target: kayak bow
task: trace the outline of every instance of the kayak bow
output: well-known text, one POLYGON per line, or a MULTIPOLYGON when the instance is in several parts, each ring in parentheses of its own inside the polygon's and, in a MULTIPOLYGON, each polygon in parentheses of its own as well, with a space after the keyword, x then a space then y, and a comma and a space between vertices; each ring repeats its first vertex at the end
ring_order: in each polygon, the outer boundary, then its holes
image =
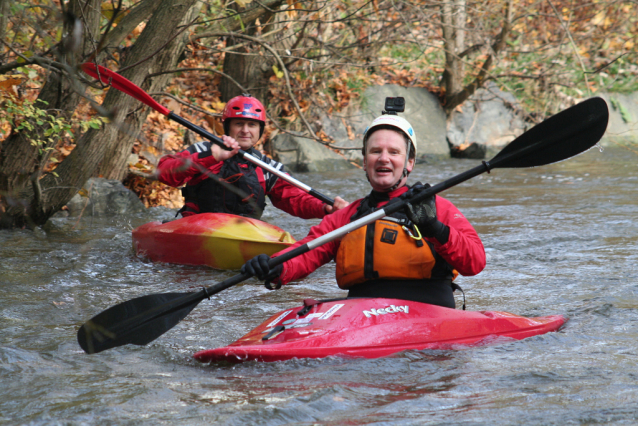
POLYGON ((459 349, 467 347, 482 346, 526 338, 557 330, 567 321, 562 315, 528 318, 504 312, 490 311, 464 311, 417 302, 396 299, 374 298, 358 298, 324 301, 304 300, 304 306, 279 312, 235 342, 225 347, 201 351, 194 354, 194 358, 201 362, 226 361, 235 363, 247 361, 280 361, 295 358, 321 358, 331 356, 351 358, 375 358, 388 356, 405 350, 444 349, 459 349))
POLYGON ((147 258, 151 261, 187 265, 205 265, 218 269, 238 269, 248 260, 259 254, 265 253, 271 255, 286 248, 295 242, 292 236, 278 227, 259 220, 235 215, 220 213, 203 213, 178 219, 165 223, 154 221, 141 226, 132 231, 133 249, 138 256, 147 258))

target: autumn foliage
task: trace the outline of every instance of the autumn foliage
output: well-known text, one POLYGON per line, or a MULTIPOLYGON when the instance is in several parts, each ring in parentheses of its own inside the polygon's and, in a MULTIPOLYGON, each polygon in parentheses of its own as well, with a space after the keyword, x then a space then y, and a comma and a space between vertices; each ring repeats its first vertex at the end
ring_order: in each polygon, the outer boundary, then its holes
MULTIPOLYGON (((188 29, 191 39, 177 70, 165 70, 174 73, 171 82, 164 92, 151 94, 172 111, 216 134, 223 132, 219 117, 224 104, 220 90, 225 56, 231 51, 263 58, 269 119, 263 142, 281 132, 301 132, 329 145, 333 141, 315 124, 320 110, 329 116, 356 106, 364 89, 371 85, 392 83, 407 87, 424 87, 439 96, 443 105, 450 98, 441 80, 447 68, 441 2, 422 0, 396 2, 379 0, 342 2, 336 0, 296 2, 290 0, 279 4, 278 12, 242 24, 242 34, 253 38, 229 45, 230 36, 222 31, 203 37, 231 8, 231 2, 202 8, 201 19, 188 29)), ((503 90, 513 93, 520 101, 531 119, 540 119, 567 107, 580 99, 605 91, 634 91, 638 86, 636 35, 638 31, 638 6, 635 1, 604 1, 576 2, 564 0, 500 0, 489 2, 450 0, 455 7, 462 7, 464 17, 454 53, 460 64, 462 86, 469 86, 483 72, 503 90), (507 25, 503 50, 494 55, 494 48, 507 25), (489 57, 493 62, 486 72, 484 66, 489 57)), ((31 7, 14 4, 0 35, 3 41, 0 70, 0 91, 3 105, 10 100, 16 103, 33 102, 49 72, 37 62, 28 59, 39 54, 45 58, 61 29, 59 2, 52 0, 36 0, 31 7), (35 9, 47 12, 39 16, 35 9)), ((124 183, 136 192, 148 207, 161 205, 175 208, 181 205, 179 190, 165 186, 153 179, 153 170, 160 156, 176 152, 197 140, 177 124, 152 111, 131 153, 130 174, 124 183)), ((96 118, 96 112, 86 101, 75 111, 69 132, 61 132, 45 171, 51 173, 73 148, 84 123, 96 118)), ((124 44, 111 52, 108 67, 117 71, 121 57, 144 29, 142 24, 129 34, 124 44)), ((17 129, 15 125, 26 117, 11 117, 0 112, 0 142, 17 129)), ((103 24, 107 25, 113 16, 112 2, 103 2, 103 24)), ((233 7, 241 12, 249 10, 251 3, 237 1, 233 7)), ((99 103, 105 91, 90 90, 90 96, 99 103)), ((128 13, 137 3, 123 2, 121 13, 128 13)))

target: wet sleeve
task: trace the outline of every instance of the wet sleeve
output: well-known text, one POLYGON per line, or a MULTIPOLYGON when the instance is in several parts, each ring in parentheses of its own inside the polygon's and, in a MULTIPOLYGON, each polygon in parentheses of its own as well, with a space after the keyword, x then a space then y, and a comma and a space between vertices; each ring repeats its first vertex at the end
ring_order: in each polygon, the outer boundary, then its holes
MULTIPOLYGON (((334 259, 338 250, 340 243, 340 239, 336 239, 313 249, 288 261, 283 264, 284 268, 280 277, 283 284, 306 277, 320 267, 334 259)), ((325 217, 318 225, 311 227, 308 235, 290 247, 272 256, 274 257, 294 249, 347 224, 357 208, 359 203, 355 202, 345 208, 325 217)))
POLYGON ((436 202, 437 211, 439 220, 449 227, 449 238, 447 243, 442 245, 433 238, 427 240, 433 243, 436 251, 439 254, 455 269, 462 275, 467 276, 472 276, 477 274, 483 270, 486 264, 486 257, 484 247, 480 238, 470 223, 460 211, 448 200, 438 196, 437 195, 436 202))
POLYGON ((326 215, 324 208, 325 204, 320 200, 280 178, 279 178, 271 190, 268 194, 274 206, 292 215, 303 219, 322 218, 326 215))
POLYGON ((210 143, 200 142, 176 154, 163 156, 160 160, 157 168, 159 181, 169 186, 178 187, 186 183, 194 177, 202 173, 202 169, 208 169, 213 168, 221 163, 214 158, 210 149, 210 143))

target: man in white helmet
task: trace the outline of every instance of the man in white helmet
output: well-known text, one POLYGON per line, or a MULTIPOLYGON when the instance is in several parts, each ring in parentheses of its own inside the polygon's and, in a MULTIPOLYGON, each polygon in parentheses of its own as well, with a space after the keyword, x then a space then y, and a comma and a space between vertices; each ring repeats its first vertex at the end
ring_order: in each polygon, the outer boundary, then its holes
MULTIPOLYGON (((455 308, 452 282, 458 273, 467 276, 475 275, 482 271, 486 262, 483 244, 473 227, 451 202, 439 196, 433 196, 417 204, 408 204, 405 210, 348 233, 343 239, 327 243, 270 270, 267 255, 259 255, 242 266, 242 272, 249 272, 266 282, 266 287, 271 289, 308 275, 322 265, 334 259, 336 263, 336 277, 339 287, 348 290, 348 297, 385 297, 417 301, 455 308)), ((293 249, 368 214, 408 191, 407 178, 415 163, 417 145, 414 130, 408 121, 398 115, 384 114, 374 120, 364 133, 363 146, 363 167, 372 189, 369 195, 324 218, 320 224, 312 227, 308 236, 284 251, 293 249)), ((412 190, 424 187, 418 183, 412 190)))

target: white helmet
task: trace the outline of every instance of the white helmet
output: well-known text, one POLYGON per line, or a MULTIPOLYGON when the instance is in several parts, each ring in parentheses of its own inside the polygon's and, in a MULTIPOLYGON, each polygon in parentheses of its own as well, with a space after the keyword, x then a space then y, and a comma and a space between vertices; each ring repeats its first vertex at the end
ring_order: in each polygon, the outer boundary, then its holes
MULTIPOLYGON (((407 120, 397 115, 391 114, 385 114, 376 118, 366 129, 363 136, 363 150, 365 155, 365 148, 369 133, 376 127, 381 126, 391 126, 397 128, 408 137, 411 142, 413 152, 416 158, 417 148, 416 136, 412 126, 407 120)), ((409 156, 409 150, 407 153, 406 160, 409 156)))

